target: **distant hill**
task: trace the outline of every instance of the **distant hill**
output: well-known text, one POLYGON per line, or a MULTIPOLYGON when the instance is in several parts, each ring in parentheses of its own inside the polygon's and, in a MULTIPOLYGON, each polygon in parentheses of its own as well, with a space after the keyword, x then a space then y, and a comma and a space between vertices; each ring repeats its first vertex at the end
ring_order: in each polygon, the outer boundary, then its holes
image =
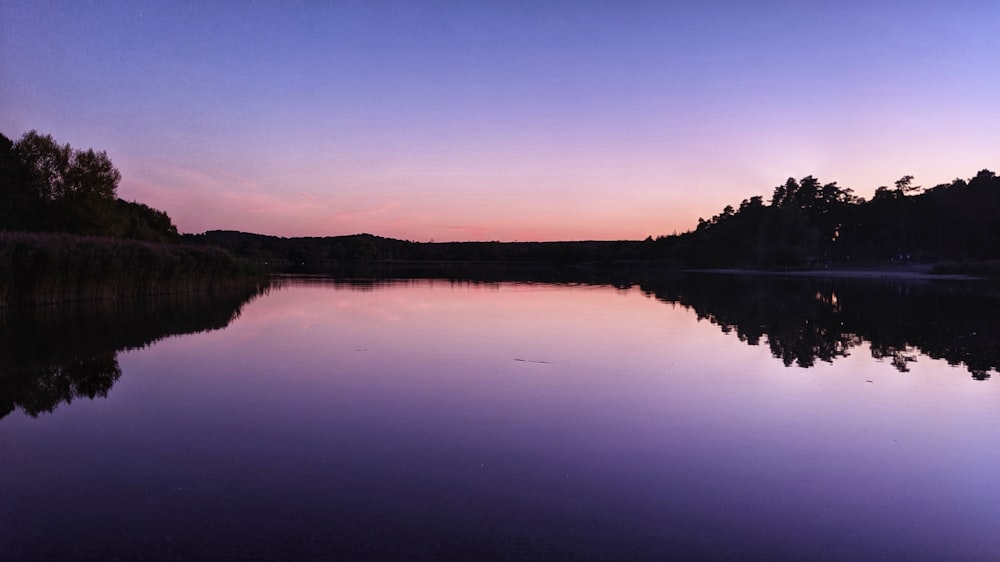
POLYGON ((652 248, 652 239, 646 241, 502 242, 413 242, 364 234, 324 237, 295 237, 289 238, 232 231, 215 230, 196 235, 186 234, 182 236, 187 242, 221 247, 240 257, 266 263, 275 270, 296 271, 318 271, 348 263, 392 262, 436 262, 552 264, 565 265, 633 260, 653 257, 644 255, 643 248, 652 248))

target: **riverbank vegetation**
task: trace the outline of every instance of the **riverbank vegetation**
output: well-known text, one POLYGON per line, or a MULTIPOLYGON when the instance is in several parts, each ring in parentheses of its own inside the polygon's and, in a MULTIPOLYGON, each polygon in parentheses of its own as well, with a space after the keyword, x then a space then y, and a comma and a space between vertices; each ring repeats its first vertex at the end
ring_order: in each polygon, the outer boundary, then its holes
POLYGON ((262 271, 248 262, 234 259, 229 253, 219 248, 90 237, 61 233, 39 233, 9 232, 0 235, 0 306, 146 297, 169 293, 206 292, 231 289, 236 286, 261 283, 262 271))
POLYGON ((265 271, 219 248, 186 245, 167 214, 138 202, 125 201, 116 196, 121 176, 104 151, 80 150, 56 142, 51 136, 30 131, 15 142, 0 134, 0 307, 13 305, 141 297, 174 292, 208 291, 259 282, 265 271))

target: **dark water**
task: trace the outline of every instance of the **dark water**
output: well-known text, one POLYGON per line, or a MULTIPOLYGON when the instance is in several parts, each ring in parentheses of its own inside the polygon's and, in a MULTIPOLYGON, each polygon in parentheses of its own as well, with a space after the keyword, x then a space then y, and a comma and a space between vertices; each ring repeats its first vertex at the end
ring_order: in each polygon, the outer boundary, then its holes
POLYGON ((986 560, 1000 557, 1000 380, 1000 297, 986 286, 718 277, 688 277, 635 287, 422 281, 375 283, 289 281, 265 295, 101 310, 57 310, 9 315, 0 327, 0 559, 656 560, 671 559, 986 560))

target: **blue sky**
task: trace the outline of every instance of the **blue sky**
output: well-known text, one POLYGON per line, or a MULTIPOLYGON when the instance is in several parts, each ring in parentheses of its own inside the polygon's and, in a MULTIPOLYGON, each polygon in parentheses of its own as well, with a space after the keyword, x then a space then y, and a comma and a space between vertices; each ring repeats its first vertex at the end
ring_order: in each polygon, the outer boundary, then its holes
POLYGON ((332 235, 364 232, 415 240, 633 239, 685 230, 729 204, 769 191, 788 177, 811 175, 855 189, 862 197, 908 173, 927 186, 997 168, 1000 76, 1000 3, 838 2, 617 3, 607 2, 348 2, 143 3, 0 2, 0 131, 13 139, 33 128, 76 146, 106 150, 124 175, 118 194, 166 210, 183 231, 229 228, 280 235, 332 235))

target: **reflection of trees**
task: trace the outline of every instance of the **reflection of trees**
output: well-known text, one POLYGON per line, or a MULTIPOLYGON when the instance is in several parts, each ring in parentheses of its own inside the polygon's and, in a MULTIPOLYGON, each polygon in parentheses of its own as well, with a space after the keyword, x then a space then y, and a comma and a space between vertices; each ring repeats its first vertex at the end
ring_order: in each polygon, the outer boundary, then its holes
POLYGON ((906 372, 920 353, 966 367, 976 379, 984 379, 1000 367, 1000 296, 978 284, 941 284, 878 280, 861 280, 704 275, 683 277, 643 285, 644 290, 662 300, 692 308, 698 316, 717 324, 726 333, 735 332, 740 340, 754 346, 765 340, 773 355, 786 365, 813 366, 817 360, 831 362, 865 341, 869 342, 873 358, 890 361, 899 371, 906 372))
POLYGON ((864 313, 864 318, 853 320, 853 324, 868 328, 863 336, 872 343, 873 354, 881 353, 899 367, 916 360, 913 351, 919 351, 933 358, 946 360, 950 365, 964 365, 974 377, 981 380, 989 378, 990 372, 1000 369, 1000 296, 994 290, 988 291, 977 285, 910 285, 883 286, 880 292, 858 292, 856 309, 864 313))
POLYGON ((0 419, 18 408, 32 416, 52 411, 60 404, 78 398, 104 397, 122 374, 116 357, 119 351, 141 348, 167 336, 224 328, 238 316, 243 305, 261 291, 256 287, 240 291, 210 294, 173 295, 139 301, 120 301, 41 307, 19 310, 0 310, 0 419))
POLYGON ((18 372, 13 376, 9 373, 0 381, 0 418, 17 408, 34 417, 41 413, 53 411, 62 402, 70 403, 74 398, 87 398, 106 397, 109 390, 120 377, 121 371, 114 351, 105 351, 91 357, 81 358, 65 363, 42 366, 26 372, 18 372))

